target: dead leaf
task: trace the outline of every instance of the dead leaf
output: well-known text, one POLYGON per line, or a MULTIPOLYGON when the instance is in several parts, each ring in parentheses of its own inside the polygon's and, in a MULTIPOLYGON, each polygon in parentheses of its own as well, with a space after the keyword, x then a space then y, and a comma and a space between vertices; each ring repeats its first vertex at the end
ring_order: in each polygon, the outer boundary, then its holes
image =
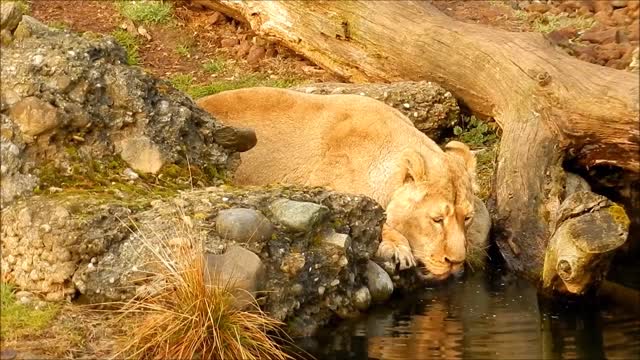
POLYGON ((137 30, 138 33, 143 36, 149 41, 153 40, 152 39, 152 38, 148 32, 143 26, 139 26, 137 30))
POLYGON ((121 28, 125 29, 127 32, 134 36, 137 36, 138 34, 137 28, 136 27, 134 23, 131 19, 126 19, 124 23, 121 26, 121 28))

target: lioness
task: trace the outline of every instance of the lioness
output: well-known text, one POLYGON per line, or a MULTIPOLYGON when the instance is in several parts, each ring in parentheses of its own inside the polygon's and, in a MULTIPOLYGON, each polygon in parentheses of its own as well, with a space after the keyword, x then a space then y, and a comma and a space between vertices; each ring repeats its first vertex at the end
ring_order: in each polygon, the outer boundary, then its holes
POLYGON ((475 158, 466 145, 455 141, 448 142, 444 151, 433 141, 416 129, 408 118, 395 109, 377 100, 357 95, 312 95, 284 89, 258 87, 223 92, 197 100, 197 104, 225 124, 254 129, 259 140, 254 148, 241 154, 242 163, 235 174, 235 183, 249 185, 262 185, 278 183, 328 187, 337 191, 365 195, 374 199, 386 209, 387 220, 383 228, 382 241, 378 249, 378 256, 395 259, 403 270, 416 265, 416 259, 422 263, 433 279, 440 280, 462 269, 465 258, 465 225, 471 221, 474 213, 473 177, 475 172, 475 158))

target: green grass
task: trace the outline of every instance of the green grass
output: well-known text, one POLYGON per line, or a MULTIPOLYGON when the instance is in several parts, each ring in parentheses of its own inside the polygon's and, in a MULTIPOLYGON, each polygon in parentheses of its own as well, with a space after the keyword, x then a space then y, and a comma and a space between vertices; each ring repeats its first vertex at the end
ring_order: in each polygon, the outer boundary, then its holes
POLYGON ((272 79, 266 76, 260 75, 250 75, 234 80, 224 80, 216 81, 206 84, 194 84, 194 80, 193 76, 185 74, 176 74, 170 78, 170 81, 175 88, 186 93, 194 99, 196 99, 224 91, 250 87, 262 86, 284 88, 290 87, 298 84, 302 81, 294 78, 278 79, 272 79))
POLYGON ((117 1, 116 6, 118 10, 123 16, 136 22, 149 23, 154 23, 159 24, 168 22, 171 18, 173 9, 171 4, 165 0, 143 1, 117 1))
POLYGON ((462 115, 462 126, 455 126, 453 131, 458 140, 466 144, 472 148, 480 148, 490 146, 499 140, 496 131, 498 129, 497 124, 484 122, 478 119, 474 115, 466 116, 462 115))
POLYGON ((29 3, 26 2, 28 1, 22 0, 18 0, 16 1, 15 2, 18 7, 19 7, 23 14, 28 15, 32 14, 31 13, 31 9, 29 3))
POLYGON ((184 57, 190 57, 191 53, 191 48, 187 45, 178 45, 176 48, 176 53, 181 56, 184 57))
POLYGON ((126 50, 127 56, 127 64, 132 65, 138 65, 140 62, 140 56, 138 50, 139 46, 139 42, 135 37, 125 30, 121 29, 118 29, 114 31, 113 30, 112 35, 121 46, 126 50))
POLYGON ((193 76, 185 74, 174 74, 169 80, 174 87, 180 91, 188 93, 189 90, 192 86, 194 80, 193 76))
POLYGON ((56 316, 60 307, 55 304, 48 304, 41 309, 36 310, 30 306, 19 303, 15 297, 15 293, 10 285, 4 283, 0 283, 0 320, 1 325, 0 330, 0 338, 5 341, 11 339, 19 338, 25 335, 34 335, 38 332, 46 328, 56 316))
POLYGON ((212 73, 218 73, 223 72, 226 68, 226 62, 222 59, 215 58, 208 61, 204 64, 203 63, 203 67, 207 72, 212 73))

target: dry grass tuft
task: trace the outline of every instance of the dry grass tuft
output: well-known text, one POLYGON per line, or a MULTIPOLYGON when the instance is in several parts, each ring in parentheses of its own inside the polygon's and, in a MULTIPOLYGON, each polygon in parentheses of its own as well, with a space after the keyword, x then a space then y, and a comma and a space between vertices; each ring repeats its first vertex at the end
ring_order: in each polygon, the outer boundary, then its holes
POLYGON ((160 234, 146 235, 138 229, 143 244, 152 253, 159 272, 149 275, 163 280, 153 293, 141 295, 121 305, 121 315, 114 320, 121 324, 125 322, 132 324, 132 332, 120 336, 119 343, 123 345, 115 357, 146 359, 291 359, 277 340, 283 341, 275 335, 282 323, 268 316, 260 310, 255 300, 250 306, 240 309, 234 305, 233 284, 228 282, 215 286, 207 285, 204 272, 205 262, 201 237, 197 236, 190 221, 181 221, 174 234, 160 234), (175 238, 181 238, 180 245, 176 246, 175 238))

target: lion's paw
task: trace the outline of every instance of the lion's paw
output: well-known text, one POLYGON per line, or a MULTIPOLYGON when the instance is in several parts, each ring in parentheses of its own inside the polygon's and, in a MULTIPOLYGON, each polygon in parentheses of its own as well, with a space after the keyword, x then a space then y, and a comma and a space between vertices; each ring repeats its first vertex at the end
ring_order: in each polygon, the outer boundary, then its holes
POLYGON ((393 259, 395 263, 399 264, 399 269, 404 270, 416 266, 416 262, 410 247, 402 244, 398 245, 392 242, 386 241, 382 241, 379 246, 377 252, 377 256, 386 259, 393 259))

